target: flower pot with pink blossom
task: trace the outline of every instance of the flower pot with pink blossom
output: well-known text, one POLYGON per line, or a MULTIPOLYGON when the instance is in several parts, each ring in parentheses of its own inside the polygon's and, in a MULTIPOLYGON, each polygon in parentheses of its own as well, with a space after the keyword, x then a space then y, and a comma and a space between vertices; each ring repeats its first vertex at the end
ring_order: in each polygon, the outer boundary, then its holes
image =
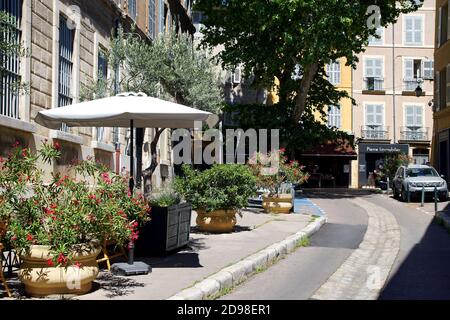
POLYGON ((292 189, 294 184, 301 184, 307 181, 309 176, 304 170, 304 166, 300 165, 298 161, 294 160, 289 160, 285 155, 285 150, 281 149, 267 154, 257 153, 249 159, 248 164, 256 178, 258 188, 264 190, 262 205, 265 213, 278 213, 287 214, 291 212, 293 208, 293 191, 292 189))
MULTIPOLYGON (((101 249, 101 244, 107 238, 120 245, 125 245, 131 238, 136 236, 136 230, 140 224, 148 219, 148 207, 141 196, 133 196, 129 193, 126 178, 111 173, 103 166, 91 160, 87 160, 73 166, 70 175, 62 176, 54 173, 50 181, 44 181, 43 172, 38 167, 38 161, 51 163, 60 156, 59 146, 46 143, 35 153, 28 149, 16 146, 4 163, 0 172, 0 181, 13 180, 8 182, 14 186, 14 192, 10 192, 6 198, 10 211, 9 223, 6 238, 19 254, 22 262, 19 272, 19 278, 25 286, 26 293, 31 296, 65 295, 79 295, 90 291, 99 271, 96 259, 101 249)), ((4 196, 6 191, 1 189, 0 197, 4 196)))

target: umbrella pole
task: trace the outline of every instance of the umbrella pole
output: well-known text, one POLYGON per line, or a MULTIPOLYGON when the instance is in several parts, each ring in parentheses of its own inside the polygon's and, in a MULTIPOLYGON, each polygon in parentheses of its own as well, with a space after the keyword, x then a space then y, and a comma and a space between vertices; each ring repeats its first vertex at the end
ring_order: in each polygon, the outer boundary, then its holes
MULTIPOLYGON (((130 120, 130 172, 129 187, 131 195, 132 196, 133 196, 134 188, 134 124, 133 120, 130 120)), ((130 239, 129 247, 128 260, 128 264, 132 265, 134 262, 134 241, 130 239)))
POLYGON ((134 188, 134 124, 133 120, 130 120, 130 171, 129 188, 131 193, 133 194, 134 188))
MULTIPOLYGON (((147 274, 153 270, 149 265, 143 262, 134 262, 134 244, 133 240, 130 240, 129 246, 128 263, 117 263, 113 264, 111 269, 113 273, 118 273, 118 274, 127 276, 147 274)), ((133 145, 134 141, 134 131, 133 133, 134 125, 133 120, 130 120, 130 174, 129 187, 131 195, 133 197, 134 187, 134 149, 133 145)))

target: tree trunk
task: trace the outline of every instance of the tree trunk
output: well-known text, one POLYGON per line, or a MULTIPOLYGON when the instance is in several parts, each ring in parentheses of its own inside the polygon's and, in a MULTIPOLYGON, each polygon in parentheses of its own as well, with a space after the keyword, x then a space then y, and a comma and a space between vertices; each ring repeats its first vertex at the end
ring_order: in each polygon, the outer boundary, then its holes
POLYGON ((151 163, 150 166, 143 171, 144 183, 144 195, 146 199, 148 199, 152 190, 152 176, 158 165, 157 152, 157 146, 159 139, 160 136, 165 129, 166 128, 156 128, 155 136, 150 144, 151 159, 151 163))
POLYGON ((293 118, 294 123, 298 123, 300 120, 302 115, 306 108, 307 97, 313 81, 317 73, 319 68, 319 64, 317 62, 310 65, 305 71, 302 78, 299 89, 297 91, 297 95, 295 103, 295 107, 294 111, 293 118))

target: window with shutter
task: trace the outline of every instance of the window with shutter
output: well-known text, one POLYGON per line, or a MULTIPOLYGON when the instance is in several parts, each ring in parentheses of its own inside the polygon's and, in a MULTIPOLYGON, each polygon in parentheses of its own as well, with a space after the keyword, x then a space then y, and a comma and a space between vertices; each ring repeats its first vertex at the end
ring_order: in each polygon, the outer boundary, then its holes
POLYGON ((383 105, 375 104, 367 104, 366 107, 366 125, 371 126, 383 126, 383 115, 384 107, 383 105))
POLYGON ((423 63, 423 78, 427 80, 433 80, 434 68, 434 61, 432 60, 424 60, 423 63))
POLYGON ((369 39, 369 45, 382 45, 384 41, 383 37, 384 33, 384 28, 382 27, 378 27, 376 30, 376 35, 379 37, 377 38, 373 36, 370 36, 369 39))
POLYGON ((405 59, 404 62, 404 80, 413 80, 414 76, 414 66, 413 59, 405 59))
POLYGON ((383 58, 366 58, 365 61, 364 73, 365 81, 365 90, 383 90, 383 58))
POLYGON ((423 127, 423 107, 419 105, 406 105, 405 108, 405 125, 407 128, 407 130, 417 130, 417 128, 419 128, 423 127))
POLYGON ((404 41, 406 45, 423 45, 423 17, 417 16, 406 16, 405 19, 404 31, 405 41, 404 41))
POLYGON ((328 125, 330 128, 334 127, 339 129, 341 126, 341 114, 340 107, 338 106, 329 106, 328 109, 328 125))
POLYGON ((326 71, 328 79, 328 80, 331 84, 336 85, 340 84, 341 80, 341 67, 339 61, 333 61, 326 65, 326 71))

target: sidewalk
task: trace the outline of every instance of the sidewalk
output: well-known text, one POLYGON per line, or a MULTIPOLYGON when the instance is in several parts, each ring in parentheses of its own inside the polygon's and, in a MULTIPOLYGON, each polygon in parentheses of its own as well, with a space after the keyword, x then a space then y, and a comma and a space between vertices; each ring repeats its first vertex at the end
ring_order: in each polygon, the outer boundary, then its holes
MULTIPOLYGON (((312 216, 308 214, 275 215, 265 214, 259 209, 252 209, 252 211, 245 211, 242 218, 238 216, 237 230, 230 234, 205 234, 192 229, 190 247, 171 256, 160 258, 137 258, 136 260, 144 261, 152 266, 153 272, 147 275, 128 277, 115 276, 103 270, 94 284, 94 292, 75 298, 82 300, 105 299, 167 299, 184 289, 192 286, 207 277, 277 242, 281 241, 306 227, 312 220, 312 216)), ((195 211, 192 216, 191 226, 195 227, 195 211)))

